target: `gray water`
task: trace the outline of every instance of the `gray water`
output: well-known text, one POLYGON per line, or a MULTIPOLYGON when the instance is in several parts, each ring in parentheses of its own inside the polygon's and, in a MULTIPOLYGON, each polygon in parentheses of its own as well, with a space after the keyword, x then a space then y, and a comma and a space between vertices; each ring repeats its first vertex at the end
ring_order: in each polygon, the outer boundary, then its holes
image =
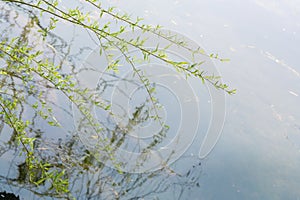
MULTIPOLYGON (((124 199, 128 199, 148 194, 139 199, 252 199, 300 199, 300 105, 300 49, 300 2, 291 0, 270 1, 266 0, 249 0, 241 1, 227 0, 195 1, 187 0, 183 1, 131 0, 129 1, 112 1, 106 2, 136 16, 144 17, 146 23, 159 24, 168 29, 178 32, 195 41, 208 52, 218 53, 223 57, 230 58, 230 62, 216 64, 224 81, 237 90, 237 94, 230 96, 226 95, 226 119, 220 140, 210 154, 204 159, 200 160, 198 156, 199 148, 203 138, 200 131, 194 142, 181 159, 172 165, 173 169, 183 176, 177 176, 167 175, 163 173, 148 179, 145 185, 132 190, 124 199)), ((13 192, 22 194, 28 198, 38 198, 30 193, 8 186, 0 185, 7 190, 12 188, 13 192)), ((202 119, 200 128, 206 129, 207 124, 205 104, 201 114, 202 119)), ((8 168, 5 159, 10 160, 10 154, 5 154, 2 158, 1 168, 8 168)), ((61 32, 64 38, 69 39, 70 32, 61 32)), ((75 45, 81 45, 85 40, 78 40, 75 45)), ((80 192, 79 199, 87 199, 80 192)), ((56 132, 53 137, 62 137, 56 132)), ((91 46, 96 45, 91 42, 91 46)), ((102 199, 106 199, 103 194, 102 199)))
MULTIPOLYGON (((177 31, 194 40, 209 52, 219 52, 223 57, 230 58, 231 62, 218 64, 223 80, 233 87, 237 88, 237 95, 227 96, 227 116, 221 139, 210 155, 205 160, 200 179, 200 188, 193 189, 190 194, 190 199, 300 199, 299 187, 300 183, 300 96, 300 49, 300 2, 291 0, 270 1, 272 0, 218 1, 214 0, 210 1, 173 1, 169 0, 163 1, 148 0, 144 1, 114 1, 113 4, 135 15, 144 17, 146 21, 154 24, 158 23, 169 29, 177 31)), ((191 152, 197 152, 197 145, 193 144, 191 152)), ((181 199, 188 199, 186 196, 181 199)))

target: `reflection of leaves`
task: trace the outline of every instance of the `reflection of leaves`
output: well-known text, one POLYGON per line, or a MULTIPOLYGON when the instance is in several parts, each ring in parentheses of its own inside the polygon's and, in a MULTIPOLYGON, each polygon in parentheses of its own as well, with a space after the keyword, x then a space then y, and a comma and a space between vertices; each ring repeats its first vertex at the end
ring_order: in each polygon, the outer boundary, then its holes
POLYGON ((25 162, 23 163, 22 163, 18 165, 18 170, 19 174, 17 180, 22 183, 24 183, 27 179, 27 170, 28 172, 26 162, 25 162))
POLYGON ((144 123, 145 122, 150 118, 149 111, 150 108, 145 105, 147 104, 143 103, 142 105, 135 107, 135 111, 132 114, 133 117, 130 119, 129 120, 129 124, 133 126, 144 123))

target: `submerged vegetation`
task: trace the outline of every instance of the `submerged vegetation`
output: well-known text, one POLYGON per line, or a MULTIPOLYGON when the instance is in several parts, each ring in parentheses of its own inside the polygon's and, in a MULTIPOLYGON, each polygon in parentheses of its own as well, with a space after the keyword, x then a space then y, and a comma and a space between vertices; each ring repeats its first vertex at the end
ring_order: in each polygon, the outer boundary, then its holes
MULTIPOLYGON (((150 115, 143 106, 136 108, 126 127, 113 126, 107 127, 97 120, 90 111, 92 106, 107 112, 112 115, 110 102, 104 100, 99 94, 95 94, 95 88, 83 87, 77 75, 86 69, 78 67, 79 58, 86 49, 79 47, 80 51, 77 55, 70 56, 72 41, 68 42, 56 31, 58 26, 71 25, 87 32, 91 39, 100 46, 100 55, 105 55, 108 61, 107 69, 117 74, 120 67, 120 60, 106 52, 118 51, 125 59, 143 85, 148 95, 148 100, 155 110, 159 108, 158 101, 155 97, 155 86, 149 80, 146 74, 136 67, 137 63, 150 61, 152 57, 158 59, 188 77, 193 76, 231 94, 236 92, 222 83, 220 78, 200 69, 204 62, 196 63, 191 61, 175 60, 169 57, 167 51, 170 46, 179 46, 190 52, 194 56, 198 54, 221 61, 227 61, 216 54, 207 54, 201 49, 193 49, 179 37, 162 30, 162 27, 143 24, 140 18, 134 18, 111 7, 102 6, 98 0, 85 0, 69 6, 70 2, 48 1, 2 0, 0 7, 1 32, 0 39, 0 110, 1 116, 0 133, 8 137, 6 141, 1 143, 0 150, 1 155, 11 151, 17 161, 18 175, 14 178, 0 177, 12 186, 22 186, 38 196, 47 196, 61 198, 80 198, 84 195, 96 198, 98 194, 103 198, 112 198, 117 199, 143 184, 149 178, 158 175, 154 173, 145 175, 124 173, 119 166, 123 165, 114 157, 114 149, 122 145, 126 131, 135 124, 142 123, 149 118, 160 121, 158 114, 150 115), (117 170, 106 169, 102 162, 79 140, 78 133, 84 131, 86 126, 92 127, 95 133, 109 135, 108 140, 99 138, 96 144, 103 154, 103 158, 110 160, 117 170), (138 36, 131 38, 123 37, 126 31, 148 34, 165 39, 171 43, 167 46, 157 46, 149 49, 145 44, 147 39, 138 36), (72 107, 76 108, 83 117, 78 124, 83 129, 75 130, 72 126, 59 121, 57 116, 73 119, 72 107), (68 132, 64 139, 52 140, 45 140, 44 132, 61 135, 68 132), (129 55, 133 48, 141 53, 139 58, 129 55), (86 185, 82 187, 80 180, 84 180, 86 185)), ((143 150, 151 149, 162 140, 168 129, 166 124, 160 122, 162 128, 160 133, 153 137, 153 142, 143 150)), ((175 173, 166 167, 156 173, 167 171, 167 177, 175 173)), ((149 195, 152 191, 146 191, 141 197, 149 195)), ((105 81, 104 85, 111 84, 105 81)))

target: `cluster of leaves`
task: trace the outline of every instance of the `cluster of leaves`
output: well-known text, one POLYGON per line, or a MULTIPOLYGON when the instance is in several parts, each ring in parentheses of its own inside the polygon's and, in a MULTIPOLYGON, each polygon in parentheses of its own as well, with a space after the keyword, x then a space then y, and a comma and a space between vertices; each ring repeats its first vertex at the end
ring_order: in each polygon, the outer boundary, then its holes
POLYGON ((14 38, 9 41, 3 39, 0 44, 0 57, 5 61, 5 65, 0 70, 1 77, 0 102, 0 112, 3 117, 4 122, 12 128, 15 136, 16 145, 21 145, 23 151, 26 155, 26 170, 29 171, 29 181, 37 185, 41 184, 46 180, 51 181, 51 186, 58 193, 68 191, 68 182, 62 179, 64 171, 59 171, 55 170, 49 171, 50 164, 36 157, 34 145, 36 138, 30 135, 32 123, 29 119, 25 120, 22 113, 30 108, 51 126, 61 126, 52 114, 52 109, 45 100, 45 88, 55 88, 63 92, 69 97, 74 87, 74 83, 70 80, 71 76, 64 76, 58 72, 58 66, 55 66, 46 59, 42 60, 40 57, 42 52, 33 50, 28 44, 22 43, 21 38, 14 38), (37 170, 41 170, 41 175, 37 178, 36 174, 37 170), (27 105, 27 109, 24 109, 25 105, 27 105), (43 88, 39 87, 44 84, 43 88))
MULTIPOLYGON (((178 71, 188 76, 193 76, 212 84, 218 89, 221 89, 232 95, 236 91, 229 89, 227 85, 220 82, 220 78, 201 70, 201 63, 174 61, 166 53, 169 46, 158 46, 153 49, 144 46, 146 40, 139 37, 131 39, 122 38, 122 34, 127 31, 134 32, 138 30, 144 33, 149 33, 169 41, 171 45, 176 45, 187 50, 193 55, 199 54, 222 61, 226 61, 213 54, 208 55, 201 49, 191 49, 186 43, 176 36, 162 31, 160 26, 153 26, 142 24, 142 18, 132 19, 130 15, 117 12, 114 7, 104 8, 98 0, 83 0, 85 5, 98 12, 97 18, 92 17, 91 13, 79 8, 66 8, 60 5, 59 0, 40 0, 36 2, 21 0, 2 0, 8 4, 20 8, 32 9, 34 13, 43 14, 49 18, 49 23, 41 28, 37 15, 33 15, 26 31, 19 36, 12 38, 1 38, 0 45, 0 58, 6 62, 0 69, 0 113, 3 117, 3 121, 13 129, 17 143, 26 155, 26 168, 29 173, 29 181, 36 185, 44 184, 48 180, 51 184, 51 188, 58 194, 69 192, 68 180, 64 169, 57 168, 37 155, 35 147, 35 137, 31 135, 33 123, 23 118, 24 105, 28 106, 51 126, 61 126, 54 116, 52 109, 45 97, 48 89, 53 89, 62 93, 68 100, 74 104, 84 117, 83 126, 87 124, 92 127, 94 132, 99 133, 104 130, 91 114, 89 107, 90 103, 104 110, 109 110, 109 105, 87 88, 79 87, 74 76, 61 72, 62 64, 57 65, 46 58, 43 51, 32 45, 28 38, 29 28, 38 27, 39 38, 46 40, 59 22, 63 21, 83 28, 96 36, 103 52, 109 52, 113 49, 121 53, 143 84, 154 107, 159 106, 155 94, 155 88, 144 73, 135 67, 139 60, 130 55, 130 49, 134 48, 141 52, 143 61, 148 61, 152 57, 172 66, 178 71), (102 24, 101 20, 104 16, 112 18, 109 22, 102 24), (36 175, 39 170, 39 176, 36 175)), ((106 54, 109 61, 108 70, 118 71, 120 60, 113 59, 114 55, 106 54)), ((102 149, 107 152, 108 159, 114 160, 114 156, 110 147, 106 141, 99 141, 103 143, 102 149)), ((154 137, 155 141, 148 147, 150 148, 163 138, 165 133, 161 132, 154 137)), ((161 122, 164 132, 168 129, 167 125, 161 122)), ((152 118, 160 120, 157 112, 152 118)))

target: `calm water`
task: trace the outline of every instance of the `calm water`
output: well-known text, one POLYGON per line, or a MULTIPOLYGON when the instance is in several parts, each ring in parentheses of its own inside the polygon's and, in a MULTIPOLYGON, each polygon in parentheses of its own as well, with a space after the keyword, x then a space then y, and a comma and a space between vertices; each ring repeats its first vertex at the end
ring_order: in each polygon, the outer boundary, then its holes
MULTIPOLYGON (((218 0, 204 1, 181 0, 183 1, 131 0, 129 1, 110 1, 106 4, 114 5, 127 12, 144 18, 146 22, 153 24, 160 24, 167 28, 178 32, 195 41, 208 52, 214 52, 232 60, 227 63, 217 63, 218 68, 225 82, 238 90, 236 95, 226 97, 226 119, 221 138, 212 152, 203 160, 198 159, 199 146, 203 138, 200 131, 194 142, 182 158, 171 166, 183 176, 175 176, 163 174, 147 179, 146 185, 134 189, 123 199, 128 199, 145 195, 143 199, 252 199, 300 199, 300 59, 300 2, 291 0, 269 1, 265 0, 225 1, 218 0)), ((29 193, 3 183, 0 187, 31 198, 39 198, 29 193)), ((5 154, 1 159, 1 169, 10 168, 5 160, 10 160, 10 154, 5 154)), ((208 121, 205 117, 205 103, 200 128, 206 129, 208 121)), ((105 195, 93 198, 114 199, 105 195)), ((69 32, 62 32, 63 37, 67 40, 69 32)), ((81 46, 85 41, 78 40, 75 45, 81 46)), ((78 199, 86 199, 83 194, 78 199)), ((96 44, 91 43, 91 50, 96 44)), ((80 38, 81 32, 75 37, 80 38)), ((82 57, 91 53, 87 52, 82 57)))
MULTIPOLYGON (((209 52, 219 52, 222 56, 230 58, 231 62, 220 65, 219 69, 225 81, 238 89, 238 93, 227 98, 227 115, 222 137, 214 150, 203 163, 202 174, 199 178, 201 188, 193 189, 190 194, 191 199, 300 199, 300 193, 298 189, 300 184, 300 93, 300 63, 299 59, 300 31, 300 2, 291 0, 273 1, 269 0, 243 1, 190 1, 164 1, 148 0, 146 1, 115 1, 111 4, 145 18, 147 22, 161 24, 166 27, 184 34, 204 47, 209 52)), ((194 144, 191 151, 197 152, 197 145, 194 144)), ((189 199, 187 196, 181 199, 189 199)))

